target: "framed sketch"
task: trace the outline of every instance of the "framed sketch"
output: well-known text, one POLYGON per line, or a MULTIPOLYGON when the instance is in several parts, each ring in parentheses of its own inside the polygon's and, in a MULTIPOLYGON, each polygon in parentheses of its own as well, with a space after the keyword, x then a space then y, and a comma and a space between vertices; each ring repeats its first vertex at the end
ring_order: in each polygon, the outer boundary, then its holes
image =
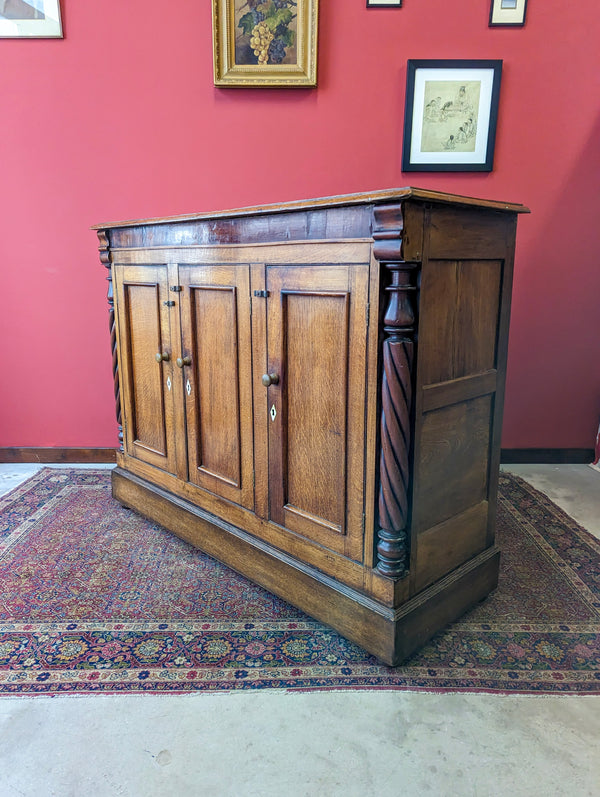
POLYGON ((402 171, 492 171, 494 149, 502 64, 502 60, 408 60, 402 165, 402 171))
POLYGON ((527 0, 491 0, 489 26, 523 26, 525 23, 527 0))
POLYGON ((62 38, 62 30, 59 0, 0 0, 0 38, 62 38))
POLYGON ((318 0, 212 0, 213 24, 214 84, 218 86, 295 87, 315 87, 317 80, 317 42, 318 0))
POLYGON ((378 7, 402 7, 402 0, 366 0, 367 8, 378 7))

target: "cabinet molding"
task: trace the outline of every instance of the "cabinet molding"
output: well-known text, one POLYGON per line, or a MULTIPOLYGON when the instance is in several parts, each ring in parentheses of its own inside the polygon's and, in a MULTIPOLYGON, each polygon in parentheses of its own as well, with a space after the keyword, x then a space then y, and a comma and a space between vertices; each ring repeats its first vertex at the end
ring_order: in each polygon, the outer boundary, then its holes
POLYGON ((499 555, 494 542, 500 435, 516 221, 524 206, 409 188, 204 214, 97 225, 101 262, 110 269, 109 311, 115 390, 123 423, 123 444, 112 479, 115 498, 167 528, 352 639, 394 667, 435 633, 489 593, 497 583, 499 555))

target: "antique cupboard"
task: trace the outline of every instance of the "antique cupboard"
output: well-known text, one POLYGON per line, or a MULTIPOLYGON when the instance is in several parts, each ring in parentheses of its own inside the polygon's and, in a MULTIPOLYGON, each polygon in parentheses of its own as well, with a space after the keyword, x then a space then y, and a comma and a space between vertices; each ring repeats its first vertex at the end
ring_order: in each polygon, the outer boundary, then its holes
POLYGON ((499 555, 494 536, 501 425, 516 220, 523 206, 408 188, 212 213, 98 225, 101 259, 110 272, 109 303, 117 413, 122 429, 122 447, 112 479, 114 498, 157 522, 347 636, 388 664, 396 665, 436 632, 490 592, 497 583, 499 555))

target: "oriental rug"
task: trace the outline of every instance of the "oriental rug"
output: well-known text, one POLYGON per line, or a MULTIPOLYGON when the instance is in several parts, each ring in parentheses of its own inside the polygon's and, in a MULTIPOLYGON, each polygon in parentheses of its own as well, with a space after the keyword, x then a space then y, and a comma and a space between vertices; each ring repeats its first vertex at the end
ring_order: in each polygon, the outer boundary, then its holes
POLYGON ((522 693, 600 693, 600 543, 545 497, 517 477, 501 474, 497 541, 503 553, 499 589, 464 617, 440 633, 406 663, 394 669, 385 666, 351 642, 111 499, 109 470, 45 469, 0 500, 0 694, 155 693, 259 689, 369 689, 522 693))

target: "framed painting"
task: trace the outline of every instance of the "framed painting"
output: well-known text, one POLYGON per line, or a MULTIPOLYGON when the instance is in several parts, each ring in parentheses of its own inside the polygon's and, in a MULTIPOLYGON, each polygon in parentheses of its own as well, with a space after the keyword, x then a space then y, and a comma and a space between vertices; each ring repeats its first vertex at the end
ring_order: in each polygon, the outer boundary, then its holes
POLYGON ((60 13, 60 5, 59 0, 0 0, 0 38, 61 38, 63 34, 60 13))
POLYGON ((214 84, 218 86, 293 87, 315 87, 317 79, 318 0, 212 0, 213 24, 214 84))
POLYGON ((402 165, 402 171, 492 171, 502 65, 502 60, 408 60, 402 165))
POLYGON ((491 0, 489 26, 524 26, 527 4, 527 0, 491 0))

